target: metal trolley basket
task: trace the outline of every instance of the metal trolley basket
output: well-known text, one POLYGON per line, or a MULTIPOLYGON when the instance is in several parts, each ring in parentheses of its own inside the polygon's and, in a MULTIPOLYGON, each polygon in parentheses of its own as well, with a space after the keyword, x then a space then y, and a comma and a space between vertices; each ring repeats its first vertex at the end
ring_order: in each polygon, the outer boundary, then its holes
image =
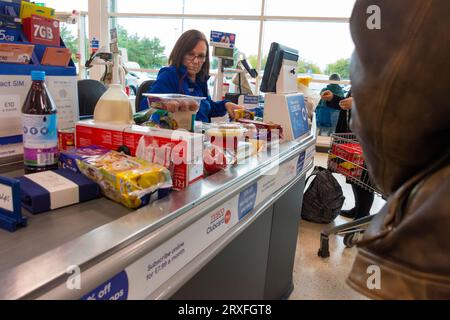
MULTIPOLYGON (((380 190, 377 189, 370 180, 368 172, 363 159, 361 147, 355 135, 351 133, 345 133, 343 134, 335 134, 331 135, 331 142, 328 159, 328 169, 333 172, 342 174, 346 177, 347 181, 357 185, 380 196, 383 196, 380 190)), ((344 245, 349 248, 354 246, 374 216, 372 215, 335 227, 330 227, 323 230, 320 237, 320 248, 318 252, 319 257, 329 257, 329 239, 330 235, 337 235, 344 236, 344 245)))

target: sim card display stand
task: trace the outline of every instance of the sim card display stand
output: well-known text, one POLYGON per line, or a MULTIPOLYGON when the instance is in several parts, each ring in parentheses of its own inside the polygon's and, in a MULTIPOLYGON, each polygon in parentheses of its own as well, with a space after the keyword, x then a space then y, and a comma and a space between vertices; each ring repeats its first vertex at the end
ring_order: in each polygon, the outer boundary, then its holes
MULTIPOLYGON (((18 45, 25 44, 30 44, 35 46, 31 57, 31 61, 27 64, 9 63, 0 63, 0 163, 9 163, 15 161, 23 154, 22 141, 22 129, 20 112, 28 91, 31 85, 31 71, 45 71, 46 75, 46 84, 54 99, 58 110, 58 129, 64 129, 73 128, 78 118, 78 105, 77 82, 76 67, 71 59, 67 66, 50 66, 41 64, 46 49, 51 47, 46 45, 30 43, 22 30, 18 41, 12 42, 18 45)), ((59 48, 65 48, 64 42, 59 38, 59 48)), ((14 12, 12 10, 9 15, 13 16, 14 12)))
POLYGON ((266 92, 264 110, 264 122, 272 122, 281 125, 283 129, 283 136, 285 141, 290 141, 298 139, 308 134, 310 130, 308 120, 308 113, 305 104, 303 94, 297 92, 297 73, 296 73, 298 57, 298 51, 273 43, 270 51, 261 86, 261 91, 266 92))

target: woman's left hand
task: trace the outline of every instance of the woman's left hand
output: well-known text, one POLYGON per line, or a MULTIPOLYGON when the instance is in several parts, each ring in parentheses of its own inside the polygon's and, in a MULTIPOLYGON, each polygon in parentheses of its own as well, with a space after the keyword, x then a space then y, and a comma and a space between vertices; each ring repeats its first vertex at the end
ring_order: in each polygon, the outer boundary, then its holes
POLYGON ((244 108, 244 107, 238 105, 231 102, 227 102, 225 105, 226 108, 231 118, 234 119, 235 117, 235 110, 245 109, 244 108))
POLYGON ((348 110, 352 109, 352 106, 353 98, 351 97, 346 99, 341 100, 339 104, 340 108, 344 110, 348 110))

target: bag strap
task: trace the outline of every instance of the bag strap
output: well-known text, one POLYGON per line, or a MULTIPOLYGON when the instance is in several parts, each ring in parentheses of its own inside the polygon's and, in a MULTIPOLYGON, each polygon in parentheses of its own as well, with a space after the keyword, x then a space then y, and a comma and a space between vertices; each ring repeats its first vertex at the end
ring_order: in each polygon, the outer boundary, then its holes
POLYGON ((312 173, 309 176, 305 181, 305 186, 311 177, 316 176, 321 172, 325 170, 327 170, 327 169, 320 166, 315 166, 312 173))

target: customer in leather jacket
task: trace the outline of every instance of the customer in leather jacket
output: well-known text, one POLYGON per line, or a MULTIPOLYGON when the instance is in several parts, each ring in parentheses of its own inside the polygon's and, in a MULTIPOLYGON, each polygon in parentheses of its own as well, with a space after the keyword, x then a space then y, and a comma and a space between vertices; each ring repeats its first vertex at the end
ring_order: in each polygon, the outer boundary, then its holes
MULTIPOLYGON (((353 100, 350 89, 346 97, 341 97, 328 90, 323 92, 321 96, 322 100, 326 101, 328 107, 338 110, 340 110, 340 112, 335 132, 338 133, 349 133, 351 132, 349 124, 353 100)), ((349 210, 341 210, 341 215, 345 217, 352 218, 356 220, 370 215, 370 210, 374 200, 374 193, 350 181, 346 181, 351 184, 355 200, 355 206, 349 210)))
POLYGON ((384 194, 388 196, 387 203, 375 217, 364 234, 348 282, 354 288, 372 298, 393 299, 450 299, 450 102, 448 98, 450 62, 449 27, 450 0, 357 0, 350 21, 350 28, 355 47, 351 65, 351 75, 353 102, 351 126, 363 148, 364 155, 371 177, 384 194))

